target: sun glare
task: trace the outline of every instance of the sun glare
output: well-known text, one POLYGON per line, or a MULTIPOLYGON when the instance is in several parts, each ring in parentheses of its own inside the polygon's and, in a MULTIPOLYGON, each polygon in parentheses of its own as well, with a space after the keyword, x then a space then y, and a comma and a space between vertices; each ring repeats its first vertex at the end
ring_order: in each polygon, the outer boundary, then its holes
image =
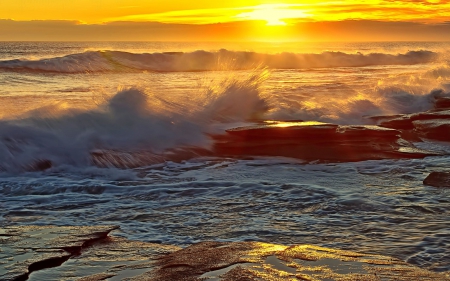
POLYGON ((294 18, 303 18, 307 16, 305 12, 297 8, 293 5, 283 4, 269 4, 265 5, 260 5, 255 7, 253 11, 241 13, 236 16, 238 18, 248 20, 262 20, 266 21, 266 25, 271 26, 282 26, 288 24, 283 20, 294 18))

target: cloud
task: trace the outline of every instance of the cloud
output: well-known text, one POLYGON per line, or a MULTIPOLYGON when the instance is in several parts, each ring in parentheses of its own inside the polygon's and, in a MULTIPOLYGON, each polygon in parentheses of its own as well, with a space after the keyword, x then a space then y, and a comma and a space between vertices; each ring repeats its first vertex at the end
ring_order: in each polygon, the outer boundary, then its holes
POLYGON ((171 11, 159 13, 152 13, 136 14, 124 16, 119 17, 109 18, 105 20, 106 22, 127 21, 155 21, 167 23, 178 23, 201 24, 207 24, 213 22, 230 21, 230 14, 234 9, 222 8, 224 9, 205 9, 183 10, 171 11))
MULTIPOLYGON (((363 1, 351 0, 311 0, 307 1, 289 0, 272 1, 266 0, 232 0, 222 1, 200 0, 192 1, 170 0, 115 0, 111 1, 105 0, 80 0, 66 1, 62 0, 42 1, 16 0, 10 1, 2 0, 0 4, 0 18, 13 18, 19 20, 39 19, 44 20, 74 19, 92 24, 96 23, 116 21, 156 21, 166 23, 201 24, 236 21, 243 20, 238 15, 244 13, 256 13, 260 10, 286 13, 289 18, 307 17, 315 21, 328 21, 358 19, 385 21, 422 21, 434 22, 450 20, 450 1, 444 0, 367 0, 363 1), (275 2, 283 2, 284 4, 272 4, 275 2)), ((256 19, 255 15, 251 15, 250 19, 256 19)))
POLYGON ((337 21, 355 19, 385 21, 407 21, 430 22, 437 22, 450 19, 450 1, 433 1, 405 1, 383 0, 365 1, 367 2, 349 0, 349 1, 332 2, 325 5, 314 4, 304 7, 305 11, 312 16, 310 17, 317 21, 337 21))
POLYGON ((238 21, 244 19, 250 20, 279 14, 278 19, 298 19, 307 18, 316 21, 338 21, 355 19, 385 21, 403 21, 436 22, 446 20, 450 20, 450 1, 437 1, 439 0, 419 1, 375 0, 363 2, 359 1, 347 0, 349 1, 327 1, 319 2, 311 1, 308 3, 298 4, 266 4, 251 6, 220 8, 185 9, 168 11, 159 13, 148 13, 128 15, 124 16, 105 19, 106 22, 111 21, 156 21, 166 23, 207 24, 221 22, 229 22, 238 21))
POLYGON ((283 14, 283 18, 292 18, 301 17, 305 14, 298 8, 306 5, 302 4, 262 4, 264 5, 221 8, 182 10, 177 10, 158 13, 152 13, 136 14, 105 19, 105 22, 118 21, 156 21, 166 23, 202 24, 210 24, 220 22, 232 22, 246 20, 255 20, 261 12, 283 14))

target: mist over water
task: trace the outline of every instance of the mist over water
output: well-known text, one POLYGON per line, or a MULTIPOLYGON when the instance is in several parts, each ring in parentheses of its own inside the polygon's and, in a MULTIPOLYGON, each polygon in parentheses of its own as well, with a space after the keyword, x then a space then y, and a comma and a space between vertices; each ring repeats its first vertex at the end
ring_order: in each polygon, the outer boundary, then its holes
MULTIPOLYGON (((446 43, 378 43, 298 45, 269 45, 150 43, 42 43, 31 45, 24 43, 0 43, 0 205, 4 211, 0 218, 0 225, 27 224, 89 225, 105 223, 122 225, 122 235, 132 239, 183 245, 210 239, 232 241, 254 240, 278 243, 310 243, 365 252, 391 255, 437 271, 450 270, 449 191, 424 186, 421 182, 430 171, 448 170, 449 156, 443 156, 414 160, 389 160, 320 164, 286 158, 256 157, 245 159, 222 158, 209 155, 182 161, 168 161, 159 155, 181 147, 208 149, 212 146, 211 134, 223 134, 224 130, 259 120, 297 120, 331 122, 337 124, 372 124, 368 116, 419 112, 432 109, 436 98, 450 96, 450 66, 446 43), (92 157, 94 153, 112 155, 110 159, 140 157, 149 160, 138 167, 120 169, 105 165, 96 165, 92 157), (53 165, 44 171, 31 172, 37 164, 44 165, 47 159, 53 165)), ((448 144, 422 144, 438 145, 440 150, 448 150, 448 144)))
POLYGON ((216 133, 223 124, 245 122, 251 119, 262 118, 268 107, 260 92, 260 85, 265 78, 266 71, 262 70, 251 74, 246 78, 238 80, 234 78, 225 80, 213 87, 200 88, 195 102, 191 102, 169 98, 149 92, 142 88, 125 88, 103 101, 98 99, 90 110, 63 108, 57 104, 35 109, 30 111, 18 118, 0 121, 0 169, 5 170, 18 170, 29 167, 42 160, 49 160, 56 166, 65 164, 77 166, 92 166, 91 152, 100 149, 127 152, 142 152, 161 153, 168 149, 184 146, 193 146, 209 148, 210 140, 207 134, 216 133))

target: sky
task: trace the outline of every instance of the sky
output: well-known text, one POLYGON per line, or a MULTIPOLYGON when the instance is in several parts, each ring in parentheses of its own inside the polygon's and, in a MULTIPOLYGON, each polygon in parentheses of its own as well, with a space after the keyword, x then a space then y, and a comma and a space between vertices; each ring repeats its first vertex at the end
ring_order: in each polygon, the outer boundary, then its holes
POLYGON ((411 0, 407 1, 389 0, 342 1, 334 0, 317 1, 271 0, 238 0, 222 1, 200 0, 191 1, 181 0, 42 0, 16 0, 12 1, 0 0, 0 40, 36 40, 40 41, 55 40, 112 40, 133 41, 137 40, 154 41, 318 41, 450 41, 450 0, 411 0))

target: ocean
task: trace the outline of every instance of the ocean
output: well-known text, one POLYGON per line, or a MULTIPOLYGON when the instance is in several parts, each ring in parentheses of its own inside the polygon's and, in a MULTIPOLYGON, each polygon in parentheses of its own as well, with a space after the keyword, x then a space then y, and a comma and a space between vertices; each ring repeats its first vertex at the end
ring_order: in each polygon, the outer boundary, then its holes
MULTIPOLYGON (((373 125, 372 116, 414 113, 432 109, 435 96, 450 93, 450 43, 432 42, 332 43, 208 43, 121 42, 0 42, 0 226, 19 225, 84 225, 117 224, 122 228, 116 234, 129 239, 184 246, 203 241, 260 241, 284 244, 311 244, 354 251, 392 256, 434 271, 450 271, 450 189, 425 186, 422 182, 431 171, 449 171, 450 155, 427 157, 423 159, 371 160, 355 162, 308 161, 286 157, 267 157, 263 156, 229 157, 207 154, 161 160, 157 155, 186 146, 209 150, 215 141, 210 136, 224 134, 226 129, 247 125, 257 120, 297 120, 325 122, 342 125, 373 125), (107 153, 111 155, 94 161, 91 155, 107 153)), ((450 152, 450 143, 426 141, 416 144, 422 148, 450 152)))

